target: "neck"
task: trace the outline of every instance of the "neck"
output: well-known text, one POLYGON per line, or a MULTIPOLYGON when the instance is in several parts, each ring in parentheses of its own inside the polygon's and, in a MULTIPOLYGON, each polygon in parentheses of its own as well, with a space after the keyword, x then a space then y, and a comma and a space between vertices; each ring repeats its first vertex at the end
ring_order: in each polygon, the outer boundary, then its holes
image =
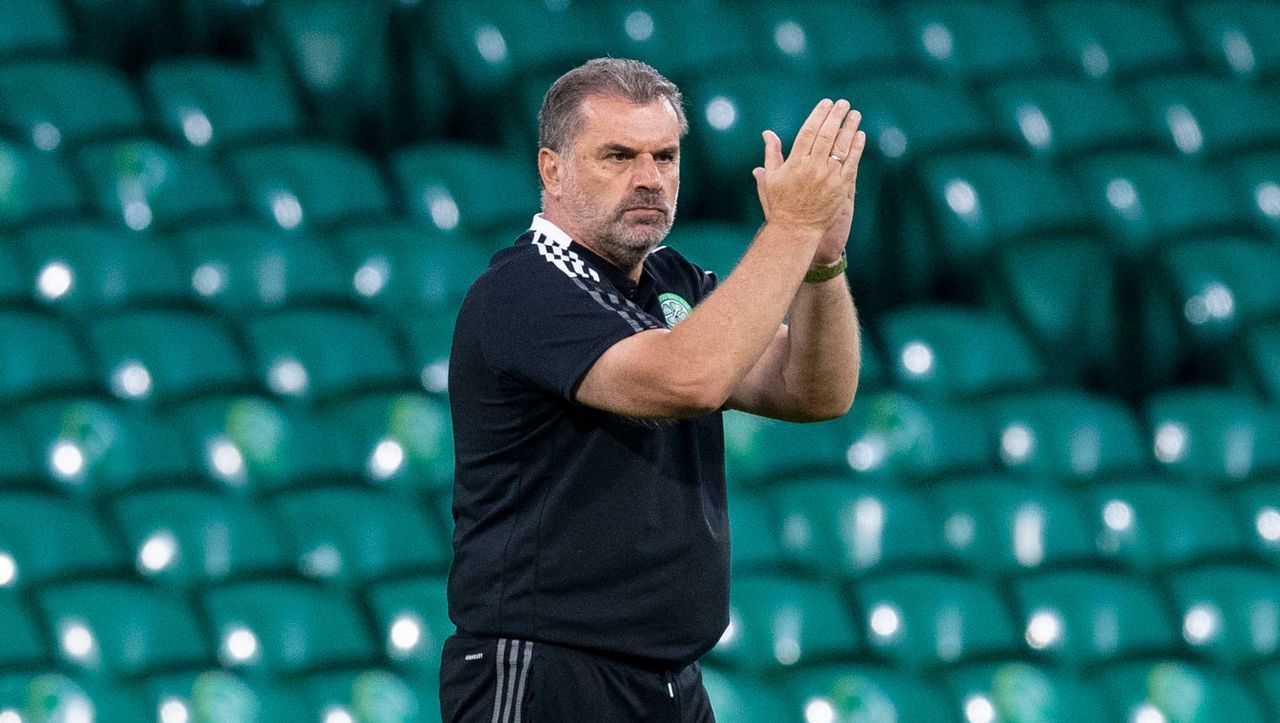
POLYGON ((564 214, 558 213, 553 209, 544 209, 541 215, 566 233, 574 241, 587 248, 625 273, 634 281, 639 282, 643 268, 643 260, 648 254, 647 250, 636 259, 632 253, 618 254, 619 251, 631 251, 627 249, 616 249, 587 234, 564 214))

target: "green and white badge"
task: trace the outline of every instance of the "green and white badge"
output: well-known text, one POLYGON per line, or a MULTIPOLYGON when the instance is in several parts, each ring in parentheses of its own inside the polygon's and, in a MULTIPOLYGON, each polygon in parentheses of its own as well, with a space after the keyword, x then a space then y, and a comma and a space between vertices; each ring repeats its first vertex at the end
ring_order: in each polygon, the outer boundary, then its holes
POLYGON ((692 309, 690 305, 685 299, 678 295, 673 293, 664 293, 659 295, 659 299, 662 310, 667 323, 668 327, 673 327, 691 313, 692 309))

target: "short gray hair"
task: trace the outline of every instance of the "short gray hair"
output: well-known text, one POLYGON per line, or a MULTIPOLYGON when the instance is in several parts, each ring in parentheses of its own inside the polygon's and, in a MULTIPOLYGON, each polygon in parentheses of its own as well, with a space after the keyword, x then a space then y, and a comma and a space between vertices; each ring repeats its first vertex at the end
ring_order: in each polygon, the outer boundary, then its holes
POLYGON ((571 146, 581 128, 583 120, 582 103, 589 95, 621 98, 639 105, 644 105, 661 100, 669 101, 676 115, 682 136, 688 131, 688 124, 682 105, 682 96, 677 86, 648 64, 636 60, 612 58, 595 58, 567 72, 554 82, 546 94, 539 115, 539 146, 562 154, 571 146))

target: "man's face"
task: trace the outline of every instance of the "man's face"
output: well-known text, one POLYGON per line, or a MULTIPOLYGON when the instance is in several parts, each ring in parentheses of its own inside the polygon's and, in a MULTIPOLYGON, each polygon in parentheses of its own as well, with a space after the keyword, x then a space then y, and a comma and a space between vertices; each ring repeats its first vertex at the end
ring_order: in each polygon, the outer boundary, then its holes
POLYGON ((572 146, 563 157, 560 204, 574 231, 581 235, 580 240, 596 249, 624 270, 630 270, 666 237, 674 220, 679 182, 679 152, 680 126, 674 110, 666 100, 640 106, 617 97, 589 96, 583 103, 583 125, 572 146))

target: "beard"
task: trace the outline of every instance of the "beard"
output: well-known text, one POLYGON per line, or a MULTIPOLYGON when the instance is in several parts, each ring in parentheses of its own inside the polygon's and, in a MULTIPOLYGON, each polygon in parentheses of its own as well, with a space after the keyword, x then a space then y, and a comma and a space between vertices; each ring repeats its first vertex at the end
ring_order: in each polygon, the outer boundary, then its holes
POLYGON ((626 197, 614 209, 603 209, 594 199, 583 192, 574 178, 565 178, 562 204, 584 235, 583 242, 622 270, 629 271, 639 265, 648 254, 667 237, 674 221, 676 201, 668 202, 660 191, 648 189, 637 189, 626 197))

